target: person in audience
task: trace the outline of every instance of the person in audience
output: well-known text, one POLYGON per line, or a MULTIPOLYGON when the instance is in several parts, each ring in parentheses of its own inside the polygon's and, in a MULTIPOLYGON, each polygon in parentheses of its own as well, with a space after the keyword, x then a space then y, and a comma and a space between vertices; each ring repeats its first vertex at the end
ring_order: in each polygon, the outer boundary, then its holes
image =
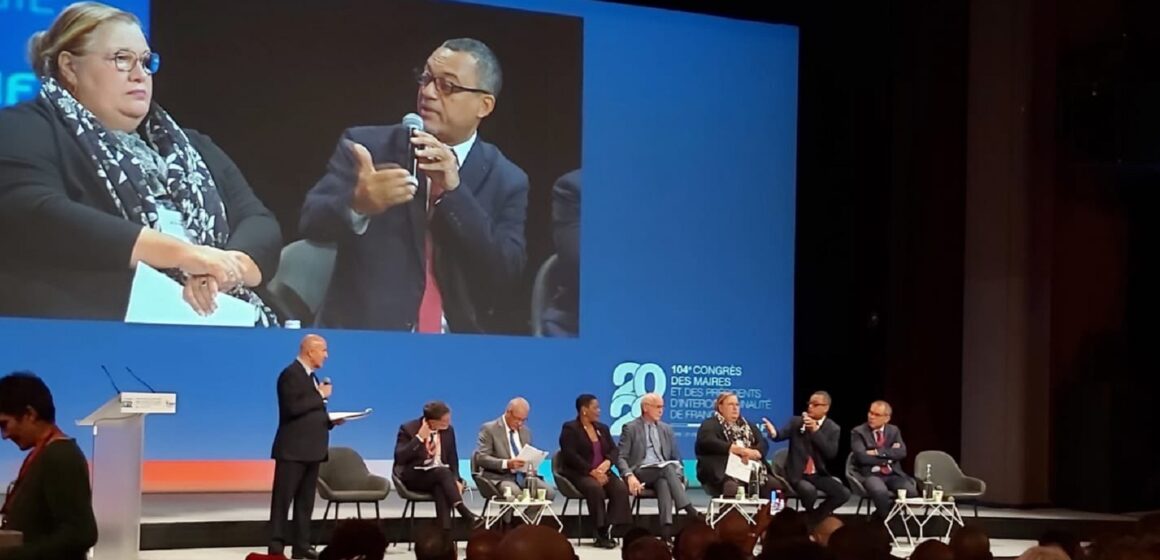
POLYGON ((810 534, 810 539, 823 546, 828 546, 829 539, 836 530, 843 526, 843 522, 838 518, 832 515, 826 517, 816 524, 810 534))
POLYGON ((319 555, 319 560, 383 560, 388 544, 386 538, 375 521, 358 519, 348 519, 339 522, 331 536, 330 543, 319 555))
MULTIPOLYGON (((530 411, 530 406, 527 400, 521 397, 510 400, 503 415, 497 419, 483 424, 479 431, 475 453, 476 467, 482 477, 494 482, 501 494, 508 490, 514 495, 519 495, 523 489, 528 489, 533 496, 540 490, 544 490, 547 501, 554 499, 554 490, 537 473, 528 471, 529 465, 523 460, 517 458, 524 446, 532 445, 532 434, 526 424, 530 411)), ((531 517, 537 514, 538 508, 528 508, 527 515, 531 517)))
POLYGON ((762 553, 758 556, 758 560, 832 560, 833 556, 828 549, 817 543, 806 539, 795 539, 768 545, 763 547, 762 553))
POLYGON ((29 559, 84 560, 88 550, 97 542, 98 532, 93 509, 88 464, 80 447, 74 439, 63 433, 56 423, 56 409, 51 391, 40 378, 29 372, 15 372, 0 378, 0 436, 27 453, 14 480, 5 492, 0 528, 23 533, 23 542, 20 546, 0 549, 0 559, 9 560, 29 559))
POLYGON ((985 531, 979 525, 968 525, 959 528, 952 534, 949 544, 954 552, 956 560, 992 560, 993 556, 990 550, 990 541, 985 531))
POLYGON ((650 535, 646 535, 637 539, 630 544, 626 543, 622 551, 622 560, 672 560, 672 555, 670 549, 663 541, 650 535))
POLYGON ((432 524, 423 524, 414 533, 414 550, 416 560, 456 560, 457 552, 455 544, 451 537, 450 532, 440 525, 432 524))
POLYGON ((697 521, 688 524, 678 533, 674 547, 674 560, 703 560, 707 547, 721 540, 715 531, 705 523, 697 521))
POLYGON ((576 400, 577 418, 563 424, 559 438, 560 450, 558 456, 560 474, 584 494, 596 531, 596 547, 610 549, 618 546, 612 536, 614 526, 625 526, 630 520, 628 490, 625 484, 610 468, 618 461, 618 449, 614 444, 607 426, 599 422, 600 414, 599 402, 594 395, 582 394, 576 400))
POLYGON ((879 400, 872 403, 867 414, 867 422, 853 428, 850 437, 850 447, 854 462, 869 496, 875 505, 874 517, 878 520, 885 520, 892 507, 898 490, 906 490, 908 497, 914 497, 918 495, 915 483, 903 470, 902 461, 907 455, 907 449, 899 428, 890 422, 893 407, 885 401, 879 400))
POLYGON ((503 535, 497 531, 487 530, 481 528, 474 531, 470 536, 466 547, 465 556, 465 560, 501 560, 497 555, 499 545, 502 540, 503 535))
POLYGON ((737 548, 743 554, 738 558, 751 558, 760 529, 755 526, 751 526, 748 521, 737 511, 732 511, 717 521, 714 528, 722 542, 727 543, 737 548))
POLYGON ((834 557, 838 560, 883 560, 891 558, 892 541, 883 524, 879 523, 854 522, 846 524, 834 531, 829 540, 827 548, 833 552, 834 557))
POLYGON ((407 331, 434 334, 450 332, 487 333, 500 328, 494 322, 508 293, 516 289, 526 265, 525 225, 529 180, 526 173, 479 133, 480 124, 495 110, 503 79, 498 57, 486 44, 470 37, 446 40, 430 54, 416 78, 416 111, 422 120, 423 131, 405 125, 359 126, 346 129, 338 140, 324 174, 305 196, 298 228, 306 239, 337 244, 336 268, 318 319, 320 327, 407 331), (403 169, 414 153, 418 169, 403 169))
POLYGON ((764 533, 763 547, 772 545, 777 543, 798 540, 809 540, 810 534, 806 516, 796 509, 784 509, 773 516, 764 533))
POLYGON ((544 525, 521 525, 507 534, 501 542, 495 557, 504 560, 578 560, 578 557, 566 537, 555 529, 544 525))
POLYGON ((641 416, 623 425, 619 443, 617 469, 625 479, 630 495, 637 496, 648 487, 656 492, 661 529, 661 537, 667 541, 671 539, 674 507, 695 518, 703 518, 702 514, 694 507, 686 492, 683 466, 672 426, 661 421, 664 414, 664 399, 660 394, 650 393, 641 398, 641 416))
POLYGON ((949 546, 937 540, 926 540, 919 544, 910 555, 910 560, 956 560, 953 552, 949 546))
POLYGON ((735 496, 739 488, 747 491, 753 477, 764 479, 759 490, 761 496, 768 498, 776 485, 772 473, 764 461, 768 446, 757 427, 746 420, 741 414, 741 406, 737 395, 731 392, 721 392, 715 402, 715 413, 704 420, 698 431, 694 448, 697 459, 696 472, 698 479, 709 492, 728 497, 735 496), (748 481, 726 475, 728 462, 731 454, 750 467, 751 477, 748 481))
POLYGON ((1084 556, 1084 552, 1079 538, 1073 533, 1061 530, 1049 530, 1039 537, 1038 544, 1041 546, 1054 546, 1060 549, 1072 560, 1081 560, 1084 556))
POLYGON ((751 554, 747 553, 734 543, 722 540, 707 545, 701 560, 747 560, 752 558, 751 554))
POLYGON ((203 316, 214 312, 224 297, 232 297, 253 308, 252 325, 276 326, 278 319, 253 290, 276 273, 282 244, 281 230, 272 213, 257 199, 240 170, 208 136, 182 127, 153 100, 154 77, 161 59, 150 47, 136 15, 97 2, 81 2, 63 9, 47 30, 36 33, 29 41, 29 63, 42 84, 37 98, 0 111, 0 315, 125 321, 137 269, 146 264, 175 282, 184 301, 172 302, 203 316))
POLYGON ((622 555, 626 553, 625 552, 632 543, 633 542, 638 539, 652 536, 651 532, 646 528, 638 526, 633 526, 626 531, 621 539, 622 555))
POLYGON ((413 490, 432 493, 435 499, 436 518, 445 530, 451 530, 451 513, 453 509, 474 525, 478 523, 478 518, 463 502, 462 494, 466 485, 459 473, 459 465, 454 428, 451 423, 451 409, 442 401, 432 401, 424 405, 421 417, 403 424, 399 427, 394 455, 394 472, 407 487, 413 490))
POLYGON ((1060 548, 1053 546, 1036 546, 1028 549, 1018 557, 1018 560, 1069 560, 1068 555, 1060 548))
POLYGON ((830 476, 825 463, 837 455, 841 427, 827 415, 832 402, 830 395, 824 391, 817 391, 810 396, 807 409, 800 417, 794 417, 779 430, 767 419, 762 420, 771 440, 775 442, 789 440, 788 454, 786 459, 785 474, 787 480, 793 487, 803 507, 817 520, 830 515, 850 498, 850 491, 838 480, 830 476), (826 498, 820 507, 815 509, 818 489, 826 493, 826 498))

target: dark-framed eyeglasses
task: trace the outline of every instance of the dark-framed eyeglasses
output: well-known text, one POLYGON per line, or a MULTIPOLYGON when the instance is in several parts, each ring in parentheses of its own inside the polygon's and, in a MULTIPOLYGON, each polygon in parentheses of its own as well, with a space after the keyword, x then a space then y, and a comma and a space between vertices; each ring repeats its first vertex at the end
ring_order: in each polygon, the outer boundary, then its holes
POLYGON ((155 74, 159 69, 161 61, 159 53, 153 52, 148 52, 142 55, 137 54, 127 50, 120 50, 105 58, 108 60, 113 61, 116 68, 122 72, 131 72, 139 63, 143 72, 149 75, 155 74))
POLYGON ((484 89, 467 87, 455 83, 446 78, 435 76, 423 69, 414 69, 415 80, 421 89, 429 83, 434 82, 437 90, 444 96, 448 96, 462 92, 469 92, 490 95, 492 93, 484 89))

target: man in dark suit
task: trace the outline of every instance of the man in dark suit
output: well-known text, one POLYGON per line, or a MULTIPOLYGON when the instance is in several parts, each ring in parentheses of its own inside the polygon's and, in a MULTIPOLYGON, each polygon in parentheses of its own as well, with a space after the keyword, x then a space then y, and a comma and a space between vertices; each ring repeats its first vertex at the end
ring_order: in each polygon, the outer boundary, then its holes
POLYGON ((454 509, 474 525, 478 517, 463 504, 462 493, 466 486, 459 473, 459 464, 454 429, 451 424, 451 410, 444 402, 432 401, 424 406, 421 418, 410 421, 399 427, 394 455, 394 472, 409 489, 434 494, 437 518, 444 529, 451 530, 450 510, 454 509))
POLYGON ((793 417, 782 429, 776 429, 767 419, 763 419, 767 431, 774 442, 790 440, 785 469, 786 479, 793 487, 802 505, 817 521, 831 514, 848 500, 850 492, 840 481, 830 476, 825 462, 833 459, 837 453, 841 430, 839 425, 827 416, 831 403, 831 396, 826 391, 818 391, 811 395, 807 410, 799 417, 793 417), (820 507, 815 509, 818 489, 826 493, 826 498, 820 507))
POLYGON ((553 187, 553 235, 557 259, 557 264, 549 281, 552 288, 550 303, 542 318, 542 329, 545 336, 554 337, 576 337, 579 332, 579 260, 581 181, 581 170, 577 169, 560 177, 553 187))
POLYGON ((318 555, 310 546, 310 524, 320 463, 328 459, 329 430, 343 421, 330 421, 325 402, 333 392, 329 380, 320 381, 316 374, 328 357, 327 343, 321 336, 310 334, 303 338, 297 359, 283 370, 278 379, 279 424, 272 448, 272 458, 276 460, 272 494, 270 520, 272 534, 269 549, 269 555, 280 555, 288 542, 292 547, 292 558, 317 559, 318 555), (292 538, 287 523, 287 516, 292 500, 294 507, 294 523, 292 538))
POLYGON ((616 464, 619 471, 625 478, 630 495, 637 496, 647 487, 655 491, 658 503, 662 539, 669 540, 672 536, 672 522, 674 507, 699 520, 704 517, 693 505, 686 492, 683 466, 672 427, 661 421, 664 413, 664 400, 659 394, 651 393, 643 396, 641 400, 641 416, 623 426, 619 443, 619 456, 616 464), (658 466, 670 462, 676 463, 662 466, 658 466))
POLYGON ((524 229, 529 184, 526 173, 502 154, 498 148, 478 137, 478 125, 494 110, 502 79, 498 61, 488 46, 471 38, 445 41, 428 59, 418 81, 417 107, 425 128, 411 136, 403 125, 358 127, 345 130, 323 176, 306 196, 299 226, 306 238, 338 244, 336 266, 319 318, 319 325, 328 327, 432 332, 493 332, 504 295, 521 279, 526 260, 524 229), (413 150, 417 159, 417 177, 403 167, 413 150))
POLYGON ((901 462, 907 455, 907 449, 898 427, 889 423, 892 415, 892 407, 885 401, 880 400, 871 403, 867 417, 867 423, 855 427, 851 433, 851 451, 855 465, 863 478, 863 483, 876 508, 875 516, 883 520, 892 508, 893 497, 899 489, 906 489, 908 496, 917 496, 917 490, 914 482, 904 471, 901 462))

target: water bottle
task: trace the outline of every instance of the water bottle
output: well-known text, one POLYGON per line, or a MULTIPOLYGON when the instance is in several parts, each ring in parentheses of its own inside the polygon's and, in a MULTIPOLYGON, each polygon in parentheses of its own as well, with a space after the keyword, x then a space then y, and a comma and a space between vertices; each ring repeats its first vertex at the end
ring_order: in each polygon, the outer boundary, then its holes
POLYGON ((923 483, 923 498, 925 501, 929 501, 933 500, 935 485, 932 480, 931 465, 927 463, 925 477, 923 483))

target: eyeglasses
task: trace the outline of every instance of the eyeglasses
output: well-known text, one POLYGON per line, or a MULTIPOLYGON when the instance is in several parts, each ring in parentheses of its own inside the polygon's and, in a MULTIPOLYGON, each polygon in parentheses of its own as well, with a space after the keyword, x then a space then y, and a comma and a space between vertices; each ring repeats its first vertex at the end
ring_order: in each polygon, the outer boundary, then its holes
POLYGON ((484 89, 466 87, 455 83, 443 77, 437 77, 426 71, 421 69, 415 69, 414 73, 416 81, 421 88, 425 87, 428 83, 434 82, 437 90, 444 96, 448 96, 462 92, 468 92, 485 94, 489 95, 492 93, 484 89))
POLYGON ((827 406, 828 404, 829 403, 821 402, 809 402, 808 405, 812 407, 818 407, 827 406))
POLYGON ((130 72, 139 64, 146 75, 154 75, 159 69, 161 60, 159 54, 154 52, 148 52, 142 56, 127 50, 118 50, 111 56, 105 57, 105 60, 113 61, 116 69, 122 72, 130 72))

